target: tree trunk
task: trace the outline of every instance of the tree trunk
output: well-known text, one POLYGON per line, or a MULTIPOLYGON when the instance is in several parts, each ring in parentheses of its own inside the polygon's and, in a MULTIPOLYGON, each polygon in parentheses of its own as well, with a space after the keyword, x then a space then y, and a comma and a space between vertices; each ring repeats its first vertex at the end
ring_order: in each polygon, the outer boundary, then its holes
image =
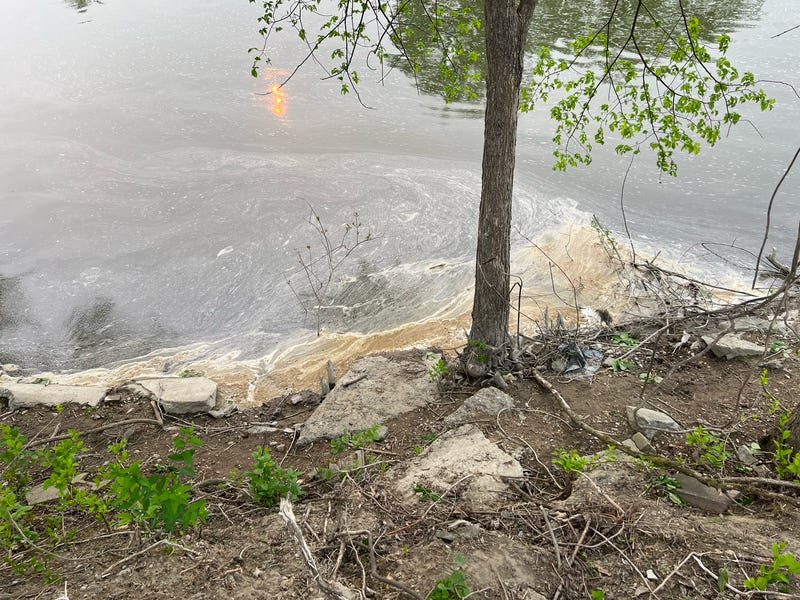
POLYGON ((484 373, 495 366, 508 346, 510 263, 510 239, 518 109, 526 38, 536 0, 485 0, 485 28, 487 63, 486 83, 487 87, 485 119, 481 198, 479 215, 474 298, 469 350, 483 367, 467 356, 467 361, 484 373))

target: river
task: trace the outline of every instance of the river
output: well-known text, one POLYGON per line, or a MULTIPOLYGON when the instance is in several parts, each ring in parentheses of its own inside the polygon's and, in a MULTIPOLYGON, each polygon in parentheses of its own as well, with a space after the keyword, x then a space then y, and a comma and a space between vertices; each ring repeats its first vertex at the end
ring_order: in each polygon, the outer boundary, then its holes
MULTIPOLYGON (((462 310, 471 274, 479 194, 482 123, 479 105, 445 103, 420 91, 399 69, 377 84, 369 73, 361 87, 365 108, 351 95, 345 96, 311 63, 275 95, 259 95, 279 83, 303 56, 303 48, 290 37, 272 49, 273 64, 251 79, 248 47, 259 45, 256 7, 243 0, 141 0, 135 3, 118 0, 3 0, 0 9, 0 362, 14 362, 26 369, 85 369, 196 346, 195 357, 223 352, 242 360, 258 361, 295 340, 312 339, 316 320, 301 307, 310 301, 298 255, 321 240, 306 220, 314 209, 334 239, 354 214, 374 235, 336 275, 350 278, 323 319, 326 331, 370 333, 462 310)), ((769 197, 800 141, 800 102, 785 85, 764 84, 779 103, 771 114, 752 114, 714 149, 681 163, 678 179, 658 177, 651 159, 636 160, 627 178, 625 201, 629 228, 642 248, 667 248, 672 259, 711 274, 748 261, 746 251, 725 249, 726 243, 757 252, 769 197)), ((520 115, 515 208, 516 245, 568 224, 586 224, 593 213, 615 232, 623 230, 618 197, 629 161, 607 151, 597 152, 592 167, 553 173, 547 110, 520 115)), ((795 0, 767 0, 719 22, 732 35, 731 60, 765 79, 799 85, 800 29, 773 37, 798 22, 795 0)), ((777 197, 770 242, 785 257, 792 249, 800 210, 800 171, 792 172, 777 197)))

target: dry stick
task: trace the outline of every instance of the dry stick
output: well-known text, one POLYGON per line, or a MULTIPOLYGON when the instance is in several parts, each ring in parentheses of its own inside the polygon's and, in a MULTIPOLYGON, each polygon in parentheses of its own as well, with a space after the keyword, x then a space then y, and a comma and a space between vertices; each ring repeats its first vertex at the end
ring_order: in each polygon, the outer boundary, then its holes
POLYGON ((799 146, 796 152, 773 191, 767 208, 765 231, 764 237, 756 260, 755 271, 752 287, 755 288, 759 271, 759 267, 763 253, 768 237, 770 227, 771 215, 774 201, 778 191, 783 182, 791 170, 800 153, 800 148, 799 146))
POLYGON ((287 498, 281 498, 279 514, 286 524, 292 533, 313 579, 323 594, 328 597, 337 600, 354 600, 358 597, 357 593, 340 583, 335 581, 329 582, 322 578, 313 556, 306 542, 294 515, 291 501, 287 498))
MULTIPOLYGON (((79 433, 81 437, 104 431, 104 430, 122 426, 142 423, 163 426, 163 422, 154 419, 140 418, 135 418, 108 424, 79 433)), ((38 440, 28 444, 29 448, 38 446, 71 438, 71 434, 62 434, 62 435, 50 438, 38 440)))
MULTIPOLYGON (((575 413, 560 393, 533 367, 524 373, 531 376, 557 399, 562 408, 576 425, 599 440, 632 457, 648 461, 659 467, 672 469, 692 477, 705 484, 723 492, 729 491, 730 487, 723 481, 708 477, 682 464, 668 458, 657 455, 646 454, 639 451, 630 449, 609 435, 589 425, 575 413)), ((789 503, 800 508, 800 501, 791 497, 754 487, 743 482, 745 486, 737 486, 743 491, 764 498, 789 503)), ((767 480, 758 483, 781 486, 784 482, 777 480, 767 480)))
POLYGON ((101 579, 105 579, 110 575, 112 570, 121 565, 139 556, 160 545, 167 545, 173 548, 180 549, 195 556, 199 556, 201 554, 184 546, 162 539, 139 551, 116 562, 106 569, 100 576, 101 579))
POLYGON ((404 584, 400 582, 390 578, 382 576, 377 572, 377 563, 371 531, 367 530, 349 531, 340 532, 339 536, 345 535, 349 537, 355 535, 367 535, 367 540, 370 559, 370 575, 380 582, 401 591, 415 600, 424 600, 424 598, 408 587, 404 584))
MULTIPOLYGON (((567 562, 567 567, 571 567, 580 548, 590 527, 591 520, 586 517, 586 522, 583 530, 575 545, 575 547, 570 557, 567 562)), ((563 586, 563 580, 562 580, 553 596, 553 600, 559 600, 563 586)))
POLYGON ((667 583, 683 566, 688 561, 695 556, 695 552, 690 552, 667 576, 653 591, 653 595, 654 594, 658 593, 667 583))
POLYGON ((554 546, 556 559, 557 561, 557 566, 560 570, 562 565, 561 560, 560 552, 558 543, 555 536, 553 529, 546 511, 543 506, 540 505, 539 508, 544 518, 544 520, 550 534, 550 536, 554 546))

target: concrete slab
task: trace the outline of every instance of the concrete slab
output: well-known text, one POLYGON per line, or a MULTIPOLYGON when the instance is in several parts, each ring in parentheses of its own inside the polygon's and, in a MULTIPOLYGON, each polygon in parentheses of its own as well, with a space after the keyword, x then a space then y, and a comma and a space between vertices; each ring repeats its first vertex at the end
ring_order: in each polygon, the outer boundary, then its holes
POLYGON ((216 403, 217 385, 214 381, 203 377, 188 377, 186 378, 146 378, 136 379, 135 383, 141 386, 156 398, 163 411, 168 414, 187 414, 207 412, 215 408, 216 403))
POLYGON ((6 399, 10 410, 16 410, 38 406, 56 407, 61 405, 74 404, 89 406, 98 406, 105 397, 107 389, 102 387, 88 386, 73 386, 53 384, 46 385, 38 384, 29 384, 7 383, 0 386, 0 399, 6 399))
POLYGON ((382 424, 389 419, 422 407, 436 400, 436 383, 432 381, 422 360, 404 359, 390 359, 377 355, 362 358, 356 361, 349 371, 310 416, 303 427, 297 443, 302 446, 319 439, 332 439, 342 435, 345 431, 354 432, 365 430, 376 424, 382 424))
POLYGON ((416 484, 431 489, 434 493, 443 494, 455 486, 464 486, 459 491, 459 496, 471 510, 493 510, 502 501, 508 488, 501 477, 523 477, 523 470, 519 462, 489 441, 475 425, 464 425, 444 434, 432 443, 420 456, 413 459, 392 485, 396 492, 407 501, 413 501, 415 495, 414 488, 416 484))

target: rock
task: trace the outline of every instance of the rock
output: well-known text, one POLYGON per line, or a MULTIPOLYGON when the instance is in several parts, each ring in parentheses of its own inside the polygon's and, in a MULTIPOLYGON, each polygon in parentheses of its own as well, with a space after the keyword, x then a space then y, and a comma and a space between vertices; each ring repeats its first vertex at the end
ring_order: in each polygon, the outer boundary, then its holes
POLYGON ((250 434, 254 435, 268 433, 274 433, 280 430, 276 427, 268 425, 253 425, 248 427, 246 431, 250 434))
POLYGON ((649 454, 654 454, 655 452, 647 437, 639 432, 635 432, 631 438, 637 447, 639 451, 649 454))
POLYGON ((70 404, 75 404, 94 407, 102 402, 107 392, 106 388, 87 386, 82 386, 27 384, 16 384, 8 383, 0 387, 0 399, 7 399, 9 410, 15 410, 37 406, 55 407, 70 404))
POLYGON ((674 476, 681 487, 674 490, 674 493, 691 505, 711 513, 716 514, 725 512, 733 502, 738 493, 731 492, 727 495, 712 487, 706 485, 694 478, 677 472, 674 476))
POLYGON ((354 381, 351 385, 340 384, 333 389, 307 420, 297 441, 298 445, 308 444, 319 439, 331 439, 341 436, 345 431, 354 432, 366 430, 376 424, 382 424, 389 419, 435 402, 437 386, 428 374, 426 366, 421 360, 405 359, 390 359, 374 354, 357 360, 346 375, 341 378, 342 382, 354 381))
POLYGON ((452 487, 459 484, 459 497, 470 511, 493 510, 501 502, 508 487, 500 478, 505 477, 521 477, 523 473, 520 463, 488 440, 478 428, 472 425, 464 425, 441 435, 419 456, 414 458, 394 480, 391 485, 401 497, 411 502, 417 496, 414 491, 415 484, 427 487, 437 494, 452 492, 452 487))
POLYGON ((737 457, 741 463, 747 466, 751 466, 755 465, 758 461, 750 445, 743 444, 737 447, 736 451, 737 457))
POLYGON ((756 331, 764 333, 770 329, 774 333, 785 333, 787 329, 786 325, 780 317, 776 319, 767 319, 751 315, 736 318, 734 321, 734 331, 741 331, 743 332, 756 331))
POLYGON ((684 430, 673 418, 663 412, 645 408, 639 408, 627 405, 626 410, 627 419, 631 428, 644 434, 648 440, 652 440, 659 433, 682 433, 684 430))
POLYGON ((496 388, 492 387, 482 389, 472 396, 467 399, 459 408, 449 415, 445 416, 444 423, 449 427, 459 426, 472 420, 477 416, 481 415, 496 416, 501 410, 506 409, 513 408, 514 404, 513 398, 507 394, 496 388))
POLYGON ((736 358, 752 356, 761 356, 764 352, 764 346, 750 342, 734 334, 726 334, 714 343, 715 336, 701 336, 704 342, 711 347, 711 352, 718 357, 723 357, 729 360, 736 358))
MULTIPOLYGON (((39 504, 52 501, 58 499, 59 493, 57 488, 53 486, 45 488, 44 484, 40 484, 28 490, 25 495, 28 504, 33 505, 39 504)), ((92 489, 96 489, 95 484, 90 481, 86 481, 87 473, 78 473, 72 480, 72 484, 92 489)))
POLYGON ((214 418, 220 419, 221 418, 225 418, 238 411, 238 406, 232 403, 227 405, 224 408, 208 410, 208 414, 214 418))
POLYGON ((215 408, 216 401, 217 385, 214 381, 203 377, 179 378, 142 378, 134 381, 155 397, 164 412, 168 414, 186 414, 207 412, 215 408))

